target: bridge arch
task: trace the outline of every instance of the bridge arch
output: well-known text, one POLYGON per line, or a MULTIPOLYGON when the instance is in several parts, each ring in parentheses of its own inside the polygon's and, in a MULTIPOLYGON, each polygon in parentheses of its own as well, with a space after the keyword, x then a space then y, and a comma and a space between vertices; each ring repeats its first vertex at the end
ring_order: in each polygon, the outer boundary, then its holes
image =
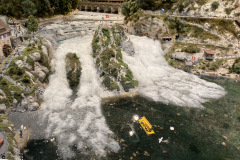
POLYGON ((79 10, 84 11, 100 12, 103 13, 113 13, 117 14, 121 13, 122 0, 119 0, 119 3, 118 0, 110 0, 112 1, 108 0, 107 1, 99 0, 95 0, 93 1, 80 1, 79 4, 79 10))

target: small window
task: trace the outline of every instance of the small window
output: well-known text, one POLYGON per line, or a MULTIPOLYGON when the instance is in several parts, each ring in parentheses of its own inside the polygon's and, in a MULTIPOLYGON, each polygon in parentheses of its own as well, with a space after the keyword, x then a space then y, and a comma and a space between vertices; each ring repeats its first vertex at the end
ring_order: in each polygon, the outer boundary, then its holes
POLYGON ((2 34, 1 39, 3 39, 4 38, 2 34))
POLYGON ((5 35, 6 39, 8 36, 6 33, 5 35))

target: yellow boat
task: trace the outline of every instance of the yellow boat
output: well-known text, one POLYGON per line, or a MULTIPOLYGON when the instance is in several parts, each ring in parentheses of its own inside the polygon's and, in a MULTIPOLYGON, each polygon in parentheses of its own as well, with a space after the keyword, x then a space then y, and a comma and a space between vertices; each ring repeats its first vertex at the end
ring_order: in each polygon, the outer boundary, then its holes
POLYGON ((155 133, 152 128, 152 126, 146 118, 144 115, 143 117, 142 117, 138 120, 140 124, 145 131, 147 135, 155 134, 155 133))

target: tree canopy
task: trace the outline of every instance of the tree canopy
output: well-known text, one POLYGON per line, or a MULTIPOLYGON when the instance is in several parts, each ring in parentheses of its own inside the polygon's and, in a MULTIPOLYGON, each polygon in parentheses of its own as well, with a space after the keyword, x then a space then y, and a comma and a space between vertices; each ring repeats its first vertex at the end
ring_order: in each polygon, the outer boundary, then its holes
POLYGON ((30 0, 25 0, 21 3, 24 14, 27 16, 33 15, 37 13, 37 10, 35 4, 30 0))
POLYGON ((39 17, 46 17, 51 16, 55 14, 66 14, 70 12, 75 9, 77 9, 79 0, 1 0, 0 3, 0 14, 18 18, 23 17, 27 17, 30 15, 35 15, 39 17))
POLYGON ((30 15, 28 18, 27 23, 27 27, 29 32, 36 32, 38 29, 38 23, 36 19, 35 19, 33 15, 30 15))

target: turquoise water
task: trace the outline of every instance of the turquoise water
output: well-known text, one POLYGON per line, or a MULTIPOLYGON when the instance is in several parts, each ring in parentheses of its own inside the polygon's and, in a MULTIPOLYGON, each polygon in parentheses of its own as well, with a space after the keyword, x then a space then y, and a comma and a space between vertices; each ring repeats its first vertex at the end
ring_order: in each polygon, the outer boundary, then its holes
MULTIPOLYGON (((143 97, 127 98, 122 98, 109 101, 108 103, 102 104, 103 111, 110 129, 115 133, 116 137, 121 143, 121 151, 116 154, 110 153, 108 157, 100 158, 98 159, 120 159, 124 160, 133 157, 133 159, 174 160, 240 160, 240 82, 235 82, 229 79, 204 77, 204 79, 214 82, 224 87, 227 92, 226 96, 218 100, 212 100, 204 104, 207 109, 201 110, 202 109, 179 107, 157 103, 143 97), (145 116, 154 127, 155 135, 147 136, 138 123, 133 123, 131 117, 136 114, 140 116, 145 116), (132 124, 137 134, 133 136, 128 135, 132 128, 128 125, 132 124), (168 139, 169 143, 159 143, 158 139, 162 137, 164 140, 168 139), (170 131, 170 126, 174 127, 174 131, 170 131), (227 141, 222 137, 226 135, 227 141), (226 145, 222 145, 223 141, 226 145), (180 113, 180 116, 175 114, 180 113)), ((27 148, 30 151, 26 154, 33 156, 37 160, 40 155, 42 159, 56 159, 56 154, 49 157, 44 157, 50 149, 52 153, 56 153, 56 150, 51 143, 45 143, 45 146, 35 144, 30 142, 27 148), (49 148, 46 150, 39 151, 39 148, 49 148)), ((86 155, 82 155, 76 151, 77 155, 74 159, 84 159, 97 158, 92 154, 86 155)))

